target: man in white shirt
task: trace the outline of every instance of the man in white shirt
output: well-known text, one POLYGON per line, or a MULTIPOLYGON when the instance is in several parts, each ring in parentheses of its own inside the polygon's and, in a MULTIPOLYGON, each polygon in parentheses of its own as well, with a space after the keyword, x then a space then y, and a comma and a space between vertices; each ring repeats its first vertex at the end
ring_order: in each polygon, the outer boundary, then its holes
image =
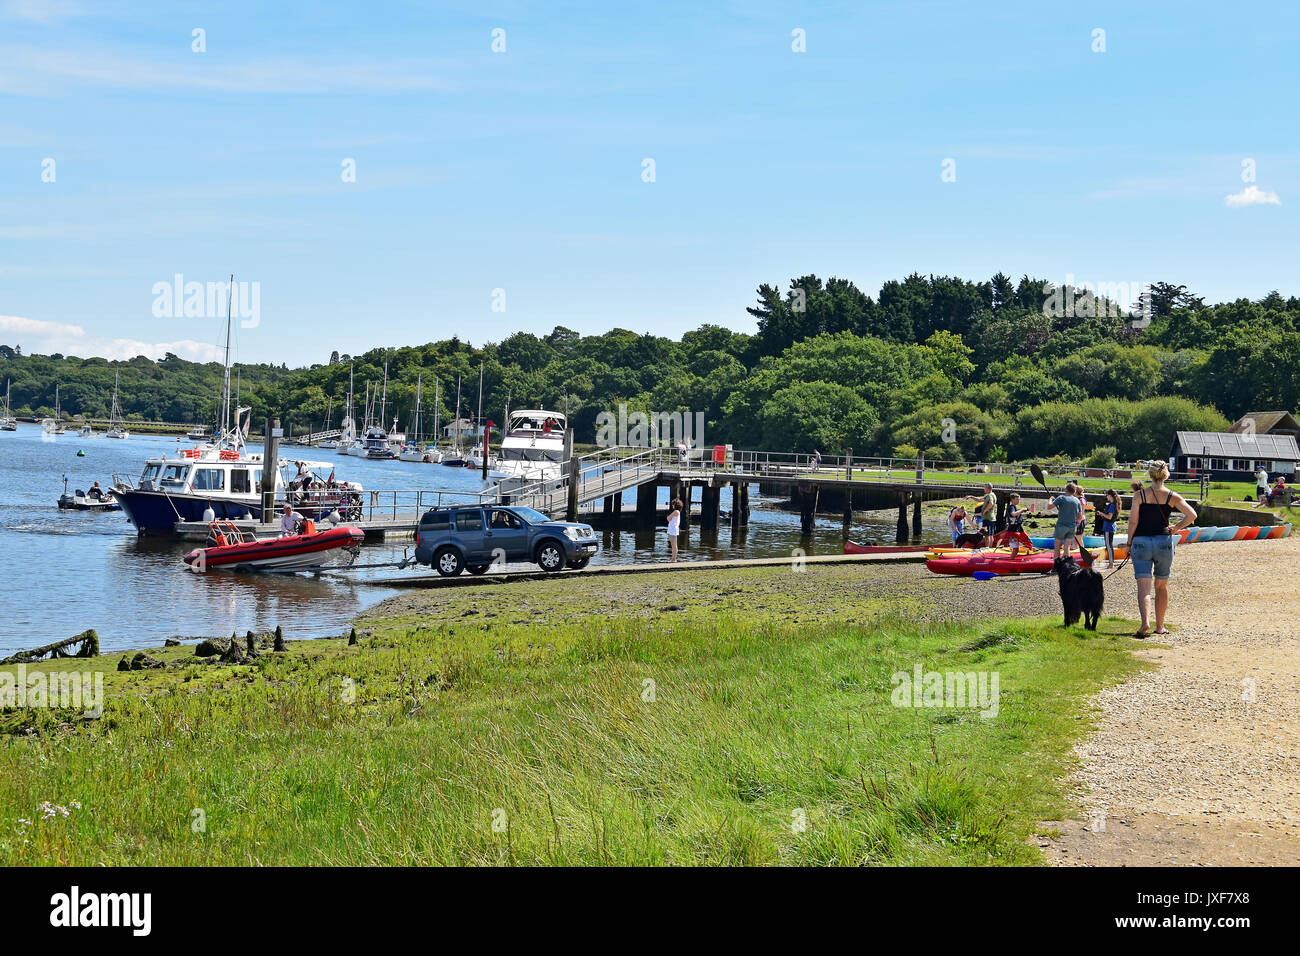
POLYGON ((1257 467, 1255 474, 1257 489, 1257 501, 1263 501, 1267 495, 1269 487, 1268 482, 1268 474, 1262 464, 1257 467))
POLYGON ((297 534, 297 525, 301 517, 295 513, 290 505, 285 504, 280 524, 280 536, 291 536, 297 534))

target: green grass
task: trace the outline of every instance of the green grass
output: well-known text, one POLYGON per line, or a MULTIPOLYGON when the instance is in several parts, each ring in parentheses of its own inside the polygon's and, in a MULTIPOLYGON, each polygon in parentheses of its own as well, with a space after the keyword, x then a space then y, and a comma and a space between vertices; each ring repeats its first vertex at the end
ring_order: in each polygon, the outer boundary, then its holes
MULTIPOLYGON (((1089 696, 1137 669, 1125 623, 1104 620, 1100 634, 1064 630, 1045 620, 926 623, 900 619, 881 604, 846 620, 850 596, 826 597, 827 613, 796 621, 730 597, 725 604, 649 614, 629 602, 604 613, 517 624, 479 616, 431 618, 410 610, 372 615, 357 647, 340 640, 303 641, 245 668, 193 664, 192 646, 154 652, 181 665, 160 671, 106 674, 107 707, 99 721, 51 711, 8 711, 0 751, 0 864, 1030 864, 1040 859, 1027 840, 1038 821, 1071 814, 1063 783, 1073 744, 1089 726, 1089 696), (967 709, 894 707, 890 674, 923 670, 998 672, 1001 710, 993 720, 967 709), (47 819, 38 808, 46 801, 69 809, 47 819)), ((39 665, 48 670, 104 668, 102 659, 39 665)), ((496 606, 470 596, 439 596, 467 608, 496 606)), ((553 606, 554 593, 542 593, 534 608, 553 606)), ((733 579, 768 586, 766 576, 733 579)))

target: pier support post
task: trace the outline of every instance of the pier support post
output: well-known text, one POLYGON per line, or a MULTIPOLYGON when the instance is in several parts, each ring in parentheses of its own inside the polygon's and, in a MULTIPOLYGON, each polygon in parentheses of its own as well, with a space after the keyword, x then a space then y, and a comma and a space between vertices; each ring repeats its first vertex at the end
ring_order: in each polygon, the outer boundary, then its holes
POLYGON ((566 462, 566 469, 568 476, 566 515, 566 520, 570 522, 576 522, 578 517, 580 460, 575 457, 570 457, 566 462))
POLYGON ((681 484, 682 493, 679 496, 683 503, 681 514, 680 526, 683 531, 689 528, 692 505, 693 489, 693 484, 688 481, 681 484))
POLYGON ((806 537, 812 535, 814 528, 814 521, 816 508, 819 496, 819 488, 814 486, 810 488, 800 487, 796 489, 800 509, 801 527, 801 536, 806 537))
POLYGON ((896 531, 896 543, 902 544, 908 542, 908 528, 907 513, 908 495, 905 493, 900 493, 898 497, 898 513, 896 531))
POLYGON ((733 530, 740 526, 741 522, 741 496, 740 492, 741 482, 731 482, 730 485, 732 493, 732 502, 729 521, 733 530))
POLYGON ((740 512, 740 522, 742 526, 747 526, 750 514, 749 501, 749 482, 742 482, 740 488, 741 507, 740 512))
POLYGON ((843 529, 847 532, 851 526, 852 520, 852 491, 846 491, 843 512, 843 529))
POLYGON ((920 538, 922 534, 922 497, 918 494, 913 498, 912 523, 912 534, 914 538, 920 538))
POLYGON ((614 499, 612 495, 604 496, 602 503, 602 509, 604 518, 608 521, 612 515, 614 510, 614 499))
POLYGON ((714 531, 718 528, 719 520, 721 489, 717 486, 711 484, 703 486, 702 492, 700 529, 708 531, 714 531))
POLYGON ((278 414, 269 418, 265 440, 261 487, 261 522, 270 523, 275 521, 275 480, 278 468, 278 457, 281 432, 281 421, 278 414))
POLYGON ((613 500, 613 510, 617 518, 621 519, 623 509, 622 496, 622 492, 618 491, 612 496, 613 500))
POLYGON ((656 516, 658 486, 655 482, 651 481, 637 486, 636 512, 637 524, 643 528, 654 528, 656 516))

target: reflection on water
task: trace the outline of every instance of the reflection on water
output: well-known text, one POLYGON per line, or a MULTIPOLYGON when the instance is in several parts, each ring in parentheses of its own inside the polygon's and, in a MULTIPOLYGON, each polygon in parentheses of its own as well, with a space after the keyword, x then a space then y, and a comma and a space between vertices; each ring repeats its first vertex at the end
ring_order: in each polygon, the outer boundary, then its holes
MULTIPOLYGON (((113 474, 138 476, 145 457, 176 452, 175 438, 137 437, 124 441, 67 436, 45 441, 38 426, 21 425, 17 433, 0 433, 0 656, 96 628, 105 651, 153 645, 168 637, 226 636, 281 627, 291 638, 337 634, 357 611, 396 593, 392 589, 354 583, 342 576, 194 574, 180 560, 195 543, 137 538, 121 513, 60 512, 55 505, 66 473, 70 489, 110 484, 113 474)), ((789 555, 798 547, 808 554, 840 553, 843 537, 839 518, 818 518, 813 536, 800 540, 798 515, 780 511, 751 494, 751 523, 733 534, 728 524, 710 533, 691 525, 680 540, 682 561, 789 555)), ((476 472, 437 465, 370 461, 313 449, 284 449, 326 463, 342 479, 361 481, 367 489, 479 490, 484 487, 476 472)), ((662 526, 654 531, 602 531, 602 549, 592 564, 667 560, 667 540, 662 526)), ((849 535, 856 540, 893 541, 893 513, 857 514, 849 535)), ((365 545, 359 564, 395 562, 414 546, 409 536, 365 545)), ((378 579, 398 572, 392 568, 352 571, 353 577, 378 579)), ((942 528, 927 531, 926 540, 943 540, 942 528)), ((729 491, 723 492, 722 509, 730 509, 729 491)), ((434 573, 420 567, 404 573, 434 573)))

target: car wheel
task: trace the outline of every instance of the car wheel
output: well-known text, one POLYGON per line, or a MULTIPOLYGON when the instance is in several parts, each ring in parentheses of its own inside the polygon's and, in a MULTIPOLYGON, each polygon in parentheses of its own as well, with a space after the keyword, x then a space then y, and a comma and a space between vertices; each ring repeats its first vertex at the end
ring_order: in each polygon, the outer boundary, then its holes
POLYGON ((467 569, 471 575, 482 575, 489 569, 490 565, 475 564, 477 565, 469 565, 467 569))
POLYGON ((566 562, 564 551, 560 545, 554 541, 545 541, 537 548, 536 561, 545 572, 558 572, 564 569, 566 562))
POLYGON ((454 548, 444 547, 434 554, 433 565, 440 575, 450 577, 460 574, 464 567, 464 563, 459 553, 454 548))
POLYGON ((574 570, 579 570, 585 568, 590 561, 590 557, 584 557, 568 562, 567 567, 574 570))

